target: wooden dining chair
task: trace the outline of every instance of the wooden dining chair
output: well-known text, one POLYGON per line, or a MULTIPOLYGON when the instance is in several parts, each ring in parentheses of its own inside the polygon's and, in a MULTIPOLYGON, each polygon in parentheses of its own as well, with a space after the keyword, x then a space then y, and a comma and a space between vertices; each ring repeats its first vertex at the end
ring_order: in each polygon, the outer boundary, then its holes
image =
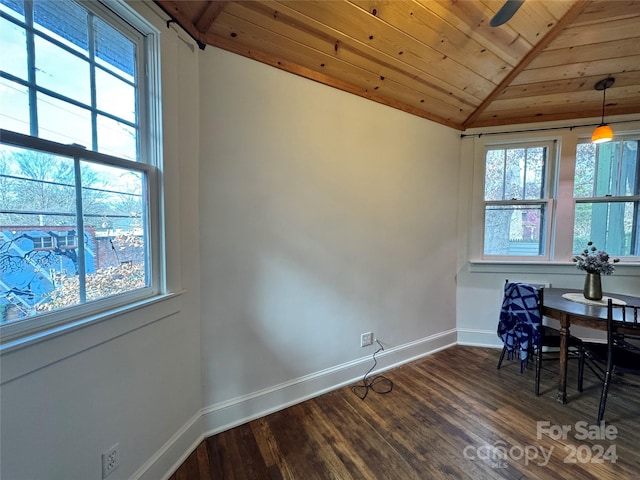
MULTIPOLYGON (((540 288, 521 282, 511 282, 507 279, 504 286, 504 293, 498 328, 498 336, 503 340, 504 345, 496 368, 500 369, 505 357, 512 361, 517 355, 521 361, 520 369, 522 374, 527 367, 530 356, 535 355, 535 395, 539 397, 540 387, 540 378, 543 360, 552 360, 559 362, 558 355, 548 355, 552 352, 557 352, 560 346, 560 330, 542 324, 543 316, 544 288, 540 288)), ((579 359, 582 354, 582 342, 578 337, 568 336, 569 358, 579 359)))
MULTIPOLYGON (((598 424, 603 420, 608 394, 611 383, 616 383, 625 386, 640 387, 640 383, 634 383, 625 381, 626 374, 640 375, 640 324, 639 319, 640 305, 623 305, 615 304, 609 297, 607 308, 607 343, 583 342, 584 354, 581 363, 585 362, 588 367, 595 373, 602 383, 602 387, 597 419, 598 424)), ((582 374, 585 368, 581 367, 579 382, 579 390, 582 391, 582 374)))

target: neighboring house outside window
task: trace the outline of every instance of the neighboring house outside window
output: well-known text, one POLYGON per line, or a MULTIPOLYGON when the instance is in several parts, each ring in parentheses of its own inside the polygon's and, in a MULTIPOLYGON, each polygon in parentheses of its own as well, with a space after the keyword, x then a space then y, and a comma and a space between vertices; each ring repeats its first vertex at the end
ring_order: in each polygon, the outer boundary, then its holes
POLYGON ((150 120, 160 108, 150 100, 149 91, 158 92, 157 66, 152 64, 155 30, 134 15, 126 21, 98 2, 83 3, 36 0, 0 0, 0 195, 0 313, 4 340, 34 328, 43 328, 160 293, 158 246, 158 153, 159 126, 150 120))

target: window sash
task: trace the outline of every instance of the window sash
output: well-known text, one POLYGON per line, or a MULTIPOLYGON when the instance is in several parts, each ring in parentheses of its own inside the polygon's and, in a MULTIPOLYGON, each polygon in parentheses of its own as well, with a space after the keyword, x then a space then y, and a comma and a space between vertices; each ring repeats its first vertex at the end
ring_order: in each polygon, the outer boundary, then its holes
POLYGON ((640 158, 637 153, 640 142, 640 135, 617 134, 613 142, 596 146, 585 140, 578 141, 576 152, 576 171, 581 160, 588 166, 576 172, 573 178, 574 216, 573 254, 579 254, 588 241, 593 241, 597 248, 604 250, 617 257, 636 259, 640 256, 640 242, 638 238, 640 226, 640 158), (585 228, 589 228, 590 232, 586 235, 585 228), (577 212, 583 212, 579 218, 577 212), (581 204, 588 209, 580 208, 581 204), (635 146, 635 152, 630 146, 635 146))
MULTIPOLYGON (((106 304, 111 307, 131 302, 131 298, 143 298, 159 293, 157 273, 154 277, 154 266, 151 255, 145 255, 145 277, 147 281, 147 286, 113 296, 109 296, 96 299, 87 299, 84 292, 86 268, 83 262, 85 257, 84 250, 84 241, 78 242, 76 236, 65 234, 58 238, 65 240, 63 246, 51 236, 41 236, 34 249, 52 249, 56 247, 70 248, 72 245, 67 240, 71 239, 77 249, 79 281, 79 303, 71 307, 66 307, 47 313, 40 313, 14 322, 1 325, 3 340, 7 336, 6 332, 28 330, 44 322, 39 319, 53 319, 52 322, 57 322, 56 317, 60 317, 63 322, 67 311, 73 309, 81 311, 82 307, 89 307, 88 310, 95 310, 92 304, 102 305, 103 310, 106 304)), ((140 173, 143 179, 147 179, 155 176, 155 168, 150 165, 121 159, 90 151, 74 145, 65 145, 4 130, 0 130, 0 136, 3 144, 11 145, 33 151, 38 151, 72 159, 79 167, 79 162, 93 162, 100 165, 113 166, 127 170, 140 173)), ((147 213, 143 223, 146 229, 143 234, 148 252, 154 252, 149 215, 150 203, 148 199, 144 209, 147 213)), ((76 218, 75 229, 79 232, 85 232, 83 224, 84 216, 80 205, 75 214, 76 218)), ((150 199, 151 182, 143 180, 143 186, 145 190, 141 193, 143 198, 150 199)), ((75 189, 79 188, 78 177, 80 170, 76 170, 75 189)), ((82 192, 77 192, 77 198, 82 198, 82 192)))
MULTIPOLYGON (((552 194, 552 183, 555 160, 555 142, 530 140, 526 142, 508 142, 485 145, 483 149, 482 166, 482 194, 483 204, 481 234, 480 240, 482 245, 479 254, 482 259, 518 261, 547 260, 551 259, 551 243, 553 223, 554 201, 552 194), (534 149, 537 148, 545 148, 544 164, 541 171, 540 188, 540 198, 518 198, 495 200, 486 200, 486 182, 487 155, 489 151, 496 150, 525 149, 534 149), (540 221, 540 228, 539 235, 541 239, 540 249, 543 251, 537 255, 519 254, 495 254, 487 253, 486 238, 487 213, 489 209, 496 206, 511 207, 541 206, 542 217, 540 221)), ((526 191, 526 164, 523 173, 523 187, 526 191)))
MULTIPOLYGON (((82 53, 34 26, 31 21, 32 15, 29 7, 33 4, 27 3, 26 22, 0 11, 0 17, 24 29, 27 42, 27 78, 22 78, 6 72, 0 72, 0 77, 28 89, 29 102, 29 134, 35 137, 46 138, 53 141, 61 140, 59 133, 43 137, 40 132, 40 123, 38 119, 38 105, 43 105, 42 101, 45 95, 51 101, 58 101, 75 108, 78 113, 85 112, 89 115, 91 125, 89 142, 76 142, 91 150, 99 151, 99 142, 98 133, 105 121, 113 121, 136 132, 136 143, 134 155, 125 157, 134 160, 143 161, 152 157, 148 154, 148 142, 143 138, 139 138, 146 133, 140 127, 140 121, 147 115, 147 90, 145 81, 132 81, 100 64, 91 51, 87 54, 82 53), (36 40, 41 40, 53 45, 73 57, 86 62, 91 71, 88 75, 91 83, 89 102, 81 101, 42 85, 37 79, 36 73, 38 69, 35 63, 36 40), (139 91, 134 106, 138 110, 135 122, 99 108, 96 87, 96 72, 105 72, 139 91)), ((138 46, 139 55, 135 58, 136 79, 145 73, 147 44, 145 36, 118 17, 108 9, 95 2, 76 2, 88 11, 90 16, 115 22, 131 41, 138 46)), ((88 19, 89 36, 93 34, 93 21, 88 19)))
POLYGON ((592 213, 588 224, 592 233, 586 238, 579 239, 579 231, 576 218, 574 224, 573 252, 577 255, 582 251, 588 241, 594 242, 598 249, 606 251, 616 257, 638 258, 640 254, 640 195, 631 197, 609 197, 589 199, 575 199, 575 207, 576 217, 579 210, 579 205, 590 205, 594 208, 600 208, 601 213, 598 219, 606 225, 594 229, 592 222, 594 218, 592 213))
POLYGON ((574 199, 623 197, 627 198, 640 195, 640 160, 637 151, 640 147, 640 137, 632 135, 618 135, 613 142, 599 145, 594 145, 584 141, 578 142, 576 156, 576 169, 578 161, 578 151, 584 148, 593 150, 593 164, 590 172, 593 176, 593 182, 590 186, 591 195, 576 195, 576 188, 576 184, 574 176, 574 199), (636 154, 625 155, 626 144, 636 144, 636 154), (610 149, 615 146, 618 150, 610 151, 608 157, 599 153, 604 149, 610 149), (621 192, 621 188, 625 185, 633 190, 629 193, 621 192), (624 182, 629 176, 634 176, 631 186, 624 182), (635 169, 629 171, 630 163, 635 162, 635 169), (603 186, 600 178, 604 175, 606 182, 603 186))

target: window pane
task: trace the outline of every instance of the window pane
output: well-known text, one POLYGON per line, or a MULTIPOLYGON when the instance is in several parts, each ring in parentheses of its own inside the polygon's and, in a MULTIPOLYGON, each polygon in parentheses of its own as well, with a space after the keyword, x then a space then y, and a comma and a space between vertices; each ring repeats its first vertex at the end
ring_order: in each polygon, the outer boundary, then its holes
POLYGON ((133 123, 136 119, 135 110, 135 88, 131 85, 104 71, 98 68, 96 71, 96 87, 97 105, 99 109, 133 123))
POLYGON ((87 12, 83 7, 72 1, 35 1, 33 5, 34 11, 34 24, 35 28, 51 36, 76 51, 88 54, 88 47, 87 12))
MULTIPOLYGON (((15 201, 10 205, 2 204, 4 210, 8 207, 15 211, 11 217, 11 224, 27 225, 34 221, 29 214, 25 223, 21 216, 24 212, 34 212, 38 215, 36 225, 51 224, 58 224, 71 221, 75 224, 75 201, 73 160, 68 158, 55 156, 50 154, 2 145, 1 156, 4 166, 4 170, 8 172, 7 183, 2 186, 7 189, 2 196, 11 196, 15 201)), ((4 225, 8 217, 1 217, 4 225)))
POLYGON ((29 103, 28 88, 7 80, 0 78, 0 128, 14 131, 19 133, 30 134, 29 111, 29 103))
POLYGON ((504 199, 504 182, 505 150, 489 150, 486 156, 485 179, 485 200, 500 200, 504 199))
POLYGON ((141 173, 119 168, 82 162, 83 201, 85 230, 94 231, 95 250, 94 255, 95 263, 94 268, 87 276, 87 300, 103 298, 145 287, 149 285, 147 273, 148 247, 146 236, 147 227, 146 223, 147 215, 144 200, 144 178, 141 173))
POLYGON ((631 196, 640 194, 640 163, 639 152, 640 140, 632 140, 628 141, 624 141, 622 151, 622 156, 620 180, 618 196, 631 196))
POLYGON ((505 180, 505 188, 504 199, 524 199, 523 185, 524 181, 523 177, 524 165, 524 149, 510 149, 506 151, 505 180))
POLYGON ((39 133, 39 137, 65 144, 70 144, 75 143, 90 149, 92 145, 91 126, 91 117, 89 111, 52 97, 39 93, 37 97, 39 133))
POLYGON ((35 37, 36 53, 36 84, 64 96, 75 100, 87 105, 91 104, 90 89, 90 72, 88 62, 42 38, 35 37))
POLYGON ((594 194, 596 154, 597 145, 592 143, 583 143, 577 145, 577 151, 575 167, 574 194, 574 198, 592 197, 594 194))
POLYGON ((55 237, 59 235, 76 235, 75 191, 73 173, 73 159, 1 145, 0 150, 3 166, 1 173, 3 194, 0 198, 0 311, 4 312, 0 320, 13 321, 35 315, 44 309, 49 310, 57 280, 61 274, 75 275, 78 268, 78 258, 76 249, 59 249, 55 243, 55 237))
POLYGON ((528 147, 526 148, 516 148, 489 150, 486 155, 485 164, 485 200, 544 199, 545 175, 546 147, 528 147))
POLYGON ((544 204, 534 206, 506 205, 490 205, 485 208, 485 226, 484 255, 513 255, 517 256, 544 255, 544 204))
POLYGON ((525 152, 525 189, 524 199, 539 199, 544 197, 544 178, 546 149, 542 147, 538 147, 536 148, 528 148, 525 152))
POLYGON ((24 29, 0 17, 0 44, 2 48, 0 56, 0 69, 23 80, 27 80, 27 68, 26 37, 24 29))
POLYGON ((25 14, 23 0, 0 0, 0 10, 7 13, 11 16, 15 18, 24 22, 25 19, 24 14, 25 14))
POLYGON ((593 241, 599 249, 607 251, 610 255, 623 256, 631 256, 640 254, 638 231, 638 226, 640 222, 639 201, 634 202, 612 202, 592 203, 582 202, 576 203, 575 212, 575 222, 573 244, 573 253, 578 255, 589 241, 593 241))
POLYGON ((79 161, 82 182, 83 235, 79 236, 74 159, 3 145, 0 149, 0 264, 0 322, 13 321, 150 286, 149 275, 145 193, 145 179, 142 172, 79 161))
POLYGON ((136 129, 121 122, 116 121, 104 116, 99 115, 97 119, 98 134, 98 151, 103 153, 117 156, 135 161, 137 158, 137 146, 136 129))
POLYGON ((94 22, 96 50, 96 59, 97 63, 129 81, 134 82, 136 75, 136 45, 130 40, 97 17, 94 22))

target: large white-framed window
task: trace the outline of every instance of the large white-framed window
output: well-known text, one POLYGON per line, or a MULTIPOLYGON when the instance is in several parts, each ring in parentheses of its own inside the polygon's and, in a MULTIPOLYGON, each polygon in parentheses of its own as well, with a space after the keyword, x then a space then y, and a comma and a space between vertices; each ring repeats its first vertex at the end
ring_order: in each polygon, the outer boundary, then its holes
POLYGON ((618 257, 640 257, 640 135, 618 136, 614 141, 595 145, 586 140, 578 143, 576 153, 574 188, 575 213, 574 220, 573 252, 581 252, 590 240, 598 248, 618 257))
POLYGON ((161 148, 158 32, 122 2, 89 2, 34 0, 0 0, 0 117, 0 323, 2 342, 152 297, 164 292, 162 280, 159 170, 161 166, 161 148))
POLYGON ((484 189, 483 258, 529 258, 548 259, 550 250, 550 231, 552 211, 552 190, 550 181, 555 153, 554 142, 542 142, 513 143, 487 146, 484 159, 484 189))
POLYGON ((544 130, 519 133, 508 133, 474 137, 473 142, 474 159, 473 192, 470 214, 469 259, 472 263, 541 263, 572 264, 573 256, 582 252, 588 242, 622 260, 620 265, 638 264, 640 260, 640 132, 618 128, 613 142, 596 145, 590 142, 590 128, 557 128, 557 132, 550 133, 544 130), (533 170, 529 166, 530 152, 537 155, 533 170))

